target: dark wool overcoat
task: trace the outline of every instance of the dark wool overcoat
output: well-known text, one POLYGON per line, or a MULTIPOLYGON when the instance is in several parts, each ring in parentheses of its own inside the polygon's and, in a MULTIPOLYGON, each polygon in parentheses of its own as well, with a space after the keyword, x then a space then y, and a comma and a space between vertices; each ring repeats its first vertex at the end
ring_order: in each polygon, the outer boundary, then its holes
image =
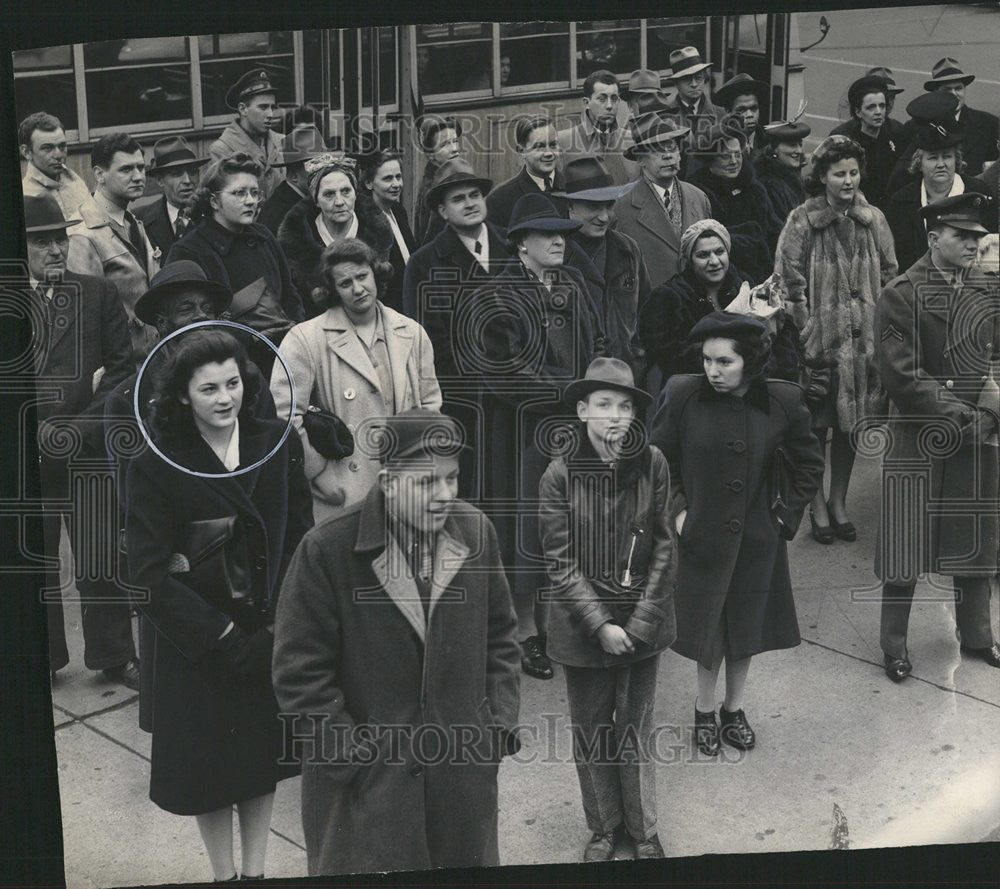
POLYGON ((801 204, 808 198, 802 180, 801 171, 793 169, 762 153, 754 162, 757 179, 767 194, 777 217, 783 225, 793 209, 801 204))
MULTIPOLYGON (((232 620, 249 634, 272 622, 281 580, 296 545, 312 523, 311 500, 303 469, 302 446, 294 430, 268 461, 246 474, 214 478, 195 476, 171 466, 149 448, 129 464, 126 485, 126 538, 130 580, 149 591, 135 601, 156 632, 152 651, 142 651, 142 671, 152 670, 152 739, 150 797, 159 807, 178 815, 202 814, 273 791, 277 780, 297 773, 294 766, 278 766, 283 741, 276 701, 268 679, 238 680, 221 661, 213 646, 232 620), (185 575, 168 572, 172 553, 183 553, 185 530, 192 521, 236 516, 246 536, 254 594, 261 607, 252 609, 226 600, 217 589, 194 589, 185 582, 185 575)), ((240 418, 240 466, 250 466, 271 452, 285 430, 285 422, 256 420, 244 411, 240 418)), ((226 471, 202 437, 193 434, 159 445, 179 465, 210 474, 226 471)))
POLYGON ((874 313, 882 286, 896 274, 897 267, 891 231, 881 211, 869 204, 860 193, 849 207, 846 216, 832 209, 824 195, 812 197, 792 211, 778 242, 775 270, 785 281, 788 293, 785 311, 799 330, 804 362, 811 367, 832 367, 838 375, 836 417, 840 430, 850 431, 861 418, 884 410, 884 400, 875 359, 874 313))
POLYGON ((669 508, 669 480, 666 460, 657 448, 644 445, 638 452, 619 461, 613 469, 599 459, 583 425, 576 426, 579 445, 568 457, 553 459, 541 480, 539 494, 540 535, 551 587, 546 653, 558 663, 581 667, 606 668, 645 659, 666 648, 676 638, 673 601, 676 566, 676 541, 669 508), (633 654, 611 655, 604 651, 594 633, 609 620, 623 627, 638 643, 633 654), (626 568, 630 571, 629 586, 621 585, 626 568))
POLYGON ((879 368, 891 401, 887 452, 884 459, 882 515, 875 570, 881 580, 902 583, 915 581, 920 573, 929 571, 946 575, 989 576, 996 572, 998 549, 998 447, 975 443, 969 428, 989 372, 989 362, 1000 360, 1000 299, 996 275, 979 271, 956 293, 927 254, 884 288, 877 310, 876 323, 879 368))
POLYGON ((669 464, 673 515, 688 510, 679 538, 679 562, 675 600, 677 636, 673 649, 708 668, 719 653, 715 643, 723 617, 728 655, 737 660, 768 650, 793 647, 800 641, 788 566, 786 539, 793 537, 804 510, 822 481, 824 462, 799 385, 782 381, 755 381, 744 397, 716 393, 703 375, 676 375, 668 381, 653 427, 651 440, 661 448, 669 464), (776 449, 782 448, 792 467, 783 509, 778 510, 785 527, 783 534, 772 506, 775 494, 773 470, 776 449))
POLYGON ((303 823, 310 875, 451 867, 497 866, 497 769, 502 753, 515 751, 519 698, 519 649, 515 641, 516 621, 492 523, 478 510, 458 500, 437 538, 427 614, 408 562, 387 526, 385 499, 377 484, 365 500, 322 523, 305 537, 286 575, 278 611, 273 665, 275 689, 283 711, 300 717, 303 823))

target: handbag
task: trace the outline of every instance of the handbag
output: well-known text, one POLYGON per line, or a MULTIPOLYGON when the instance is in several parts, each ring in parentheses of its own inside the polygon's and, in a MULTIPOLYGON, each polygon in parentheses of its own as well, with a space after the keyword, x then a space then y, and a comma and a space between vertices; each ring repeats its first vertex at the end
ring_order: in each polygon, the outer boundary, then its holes
POLYGON ((184 581, 209 601, 224 608, 234 602, 252 605, 252 581, 246 537, 242 525, 236 515, 189 522, 185 528, 182 552, 172 554, 168 566, 168 573, 188 575, 184 581))
POLYGON ((790 505, 792 494, 794 471, 794 465, 783 448, 778 447, 775 451, 771 468, 770 489, 770 507, 772 514, 781 521, 783 536, 794 533, 792 530, 796 523, 790 505))
POLYGON ((303 425, 311 446, 322 456, 329 460, 340 460, 354 453, 355 445, 353 435, 340 418, 332 412, 310 405, 303 415, 303 425))

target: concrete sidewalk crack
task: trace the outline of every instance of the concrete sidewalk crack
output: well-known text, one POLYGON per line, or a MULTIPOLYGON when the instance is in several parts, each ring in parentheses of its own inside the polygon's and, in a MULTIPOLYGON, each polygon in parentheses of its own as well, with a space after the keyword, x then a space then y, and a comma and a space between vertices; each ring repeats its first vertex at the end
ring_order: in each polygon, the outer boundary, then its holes
POLYGON ((53 701, 52 706, 64 714, 72 718, 73 722, 56 727, 56 731, 78 722, 79 723, 84 723, 89 719, 109 713, 123 708, 138 701, 138 695, 136 694, 124 700, 115 703, 103 709, 91 712, 84 715, 80 715, 53 701))

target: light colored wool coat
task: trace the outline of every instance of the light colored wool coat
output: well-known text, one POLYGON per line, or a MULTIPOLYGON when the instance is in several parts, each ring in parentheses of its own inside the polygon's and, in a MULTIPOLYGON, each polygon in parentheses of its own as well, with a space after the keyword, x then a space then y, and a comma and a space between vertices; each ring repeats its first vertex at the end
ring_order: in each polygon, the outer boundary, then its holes
POLYGON ((809 199, 791 212, 778 241, 775 270, 787 284, 786 312, 800 330, 804 361, 810 367, 835 367, 839 383, 837 393, 837 416, 839 428, 848 432, 862 417, 884 411, 884 397, 876 365, 874 331, 875 308, 882 286, 897 274, 897 266, 892 235, 883 213, 858 195, 843 216, 832 208, 823 194, 809 199))

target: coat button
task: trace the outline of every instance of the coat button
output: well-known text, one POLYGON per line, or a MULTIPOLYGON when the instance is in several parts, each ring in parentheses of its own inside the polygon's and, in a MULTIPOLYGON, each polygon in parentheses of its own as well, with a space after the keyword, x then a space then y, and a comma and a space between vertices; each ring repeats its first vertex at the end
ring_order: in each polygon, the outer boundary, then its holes
POLYGON ((728 521, 727 526, 730 531, 735 534, 740 532, 743 526, 741 520, 733 518, 728 521))
POLYGON ((744 487, 744 482, 740 479, 734 479, 727 484, 727 487, 731 489, 732 491, 737 493, 742 491, 744 487))
POLYGON ((731 409, 736 412, 742 412, 744 405, 743 398, 733 398, 730 403, 731 409))
POLYGON ((351 460, 348 465, 349 470, 353 472, 357 472, 360 468, 358 462, 355 460, 351 460))
POLYGON ((349 388, 344 391, 344 398, 348 400, 353 400, 356 396, 356 390, 352 388, 349 388))
POLYGON ((856 299, 859 298, 859 290, 857 289, 852 289, 851 292, 851 297, 856 299))
POLYGON ((254 567, 257 572, 263 571, 266 567, 266 557, 262 556, 258 556, 255 560, 254 567))
POLYGON ((947 380, 945 384, 945 387, 950 390, 954 388, 954 384, 953 380, 947 380))
POLYGON ((733 451, 737 454, 743 454, 746 449, 746 444, 742 440, 738 440, 733 443, 733 451))
POLYGON ((862 333, 861 328, 854 327, 851 332, 852 337, 856 339, 861 337, 862 333))
POLYGON ((410 774, 414 777, 418 777, 422 774, 423 770, 422 766, 418 763, 413 766, 410 770, 410 774))

